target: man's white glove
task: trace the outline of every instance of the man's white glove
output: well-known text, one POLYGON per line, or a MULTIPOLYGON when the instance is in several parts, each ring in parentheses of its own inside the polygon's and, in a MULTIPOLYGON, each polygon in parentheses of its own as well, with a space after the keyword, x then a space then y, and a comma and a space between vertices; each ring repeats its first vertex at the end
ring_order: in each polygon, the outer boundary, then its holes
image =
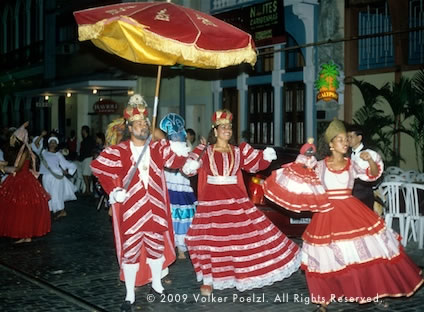
POLYGON ((185 175, 190 175, 196 173, 196 172, 200 167, 200 162, 192 159, 187 159, 187 160, 184 165, 182 169, 183 173, 187 174, 185 175))
POLYGON ((128 196, 127 192, 123 189, 119 187, 116 187, 109 195, 109 200, 110 204, 119 203, 123 203, 128 196))
POLYGON ((275 150, 273 148, 267 147, 263 152, 263 156, 264 160, 271 162, 272 160, 276 160, 277 158, 277 156, 275 150))
POLYGON ((187 157, 189 152, 190 152, 190 149, 186 142, 173 141, 169 141, 171 150, 178 156, 180 156, 187 157))

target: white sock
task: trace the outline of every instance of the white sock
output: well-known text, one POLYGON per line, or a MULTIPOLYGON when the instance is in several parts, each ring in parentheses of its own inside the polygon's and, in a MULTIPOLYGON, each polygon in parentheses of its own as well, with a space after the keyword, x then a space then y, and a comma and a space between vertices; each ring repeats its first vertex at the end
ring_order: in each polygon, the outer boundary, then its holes
POLYGON ((126 296, 125 301, 129 301, 131 304, 135 302, 135 287, 136 275, 138 271, 139 267, 139 264, 123 264, 122 266, 125 280, 126 294, 126 296))
POLYGON ((165 260, 163 256, 161 258, 155 259, 147 258, 146 262, 149 266, 151 270, 152 276, 152 287, 156 292, 161 293, 164 291, 164 287, 163 287, 161 282, 162 270, 162 266, 165 260))

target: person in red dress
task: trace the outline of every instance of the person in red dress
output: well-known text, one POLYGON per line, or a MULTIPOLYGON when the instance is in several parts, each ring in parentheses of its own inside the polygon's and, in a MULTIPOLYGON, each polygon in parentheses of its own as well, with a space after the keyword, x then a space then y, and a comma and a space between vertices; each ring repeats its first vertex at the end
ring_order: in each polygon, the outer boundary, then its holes
POLYGON ((48 203, 50 196, 43 188, 36 178, 35 156, 28 144, 28 133, 26 129, 28 121, 12 134, 10 141, 11 148, 17 150, 17 155, 13 167, 9 168, 10 173, 6 179, 0 186, 0 236, 9 237, 19 239, 16 243, 31 242, 32 237, 42 236, 50 232, 51 226, 51 218, 48 203))
POLYGON ((256 172, 267 168, 276 157, 275 150, 269 147, 264 150, 256 150, 245 142, 237 146, 232 144, 232 114, 227 110, 217 110, 212 119, 213 125, 207 146, 201 144, 193 150, 183 168, 183 172, 188 175, 198 174, 198 206, 191 225, 186 235, 186 244, 198 280, 203 282, 200 291, 202 295, 210 295, 214 289, 235 288, 240 291, 267 286, 288 277, 300 267, 300 248, 285 236, 249 199, 243 180, 242 171, 256 172))
POLYGON ((315 213, 312 218, 302 237, 303 241, 302 250, 302 263, 301 267, 304 271, 312 302, 319 304, 317 311, 326 311, 329 303, 338 301, 365 303, 371 302, 382 303, 382 297, 392 297, 411 296, 423 283, 420 270, 406 254, 400 242, 400 236, 391 229, 386 227, 384 220, 377 215, 358 199, 351 194, 355 178, 360 175, 370 181, 374 181, 380 177, 384 169, 382 158, 373 159, 368 152, 362 152, 360 157, 368 163, 368 167, 360 166, 345 156, 348 149, 348 143, 346 131, 343 123, 336 119, 331 122, 324 135, 325 141, 326 157, 317 163, 316 172, 328 195, 328 200, 333 209, 326 212, 315 213))

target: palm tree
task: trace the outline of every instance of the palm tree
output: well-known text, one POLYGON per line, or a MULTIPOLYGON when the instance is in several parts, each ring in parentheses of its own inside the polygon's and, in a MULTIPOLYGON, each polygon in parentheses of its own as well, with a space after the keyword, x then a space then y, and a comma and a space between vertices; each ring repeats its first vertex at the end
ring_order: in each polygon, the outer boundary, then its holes
POLYGON ((409 131, 405 131, 405 133, 408 133, 414 140, 416 151, 416 156, 418 167, 422 172, 424 169, 424 69, 421 69, 414 77, 412 81, 416 94, 417 100, 409 103, 408 108, 408 113, 413 119, 409 131))
MULTIPOLYGON (((393 117, 392 129, 393 135, 393 147, 394 155, 400 155, 400 133, 405 131, 403 124, 406 119, 411 116, 412 111, 407 109, 410 107, 414 107, 418 99, 417 94, 412 84, 411 79, 403 77, 401 77, 398 83, 386 83, 380 90, 381 96, 385 99, 392 111, 393 117)), ((399 158, 395 164, 398 166, 401 159, 399 158)))
POLYGON ((361 125, 364 133, 366 144, 380 152, 383 156, 387 165, 395 163, 398 158, 391 147, 392 130, 388 130, 392 123, 392 117, 385 115, 383 110, 376 108, 380 102, 380 89, 367 82, 361 81, 354 79, 353 84, 357 86, 361 93, 365 104, 357 111, 355 113, 353 120, 355 124, 361 125))

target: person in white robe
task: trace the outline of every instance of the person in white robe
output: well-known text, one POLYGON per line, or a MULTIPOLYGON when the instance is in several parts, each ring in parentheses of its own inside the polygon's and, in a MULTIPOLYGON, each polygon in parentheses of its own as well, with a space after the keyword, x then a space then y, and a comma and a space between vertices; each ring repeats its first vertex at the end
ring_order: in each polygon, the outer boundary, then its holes
POLYGON ((72 200, 76 200, 74 184, 65 175, 72 175, 76 172, 77 168, 75 164, 65 159, 62 153, 56 151, 59 141, 57 137, 52 136, 48 140, 48 150, 42 148, 42 144, 33 144, 32 147, 39 156, 40 158, 40 174, 42 174, 42 184, 46 191, 50 194, 51 198, 49 202, 49 210, 55 214, 56 219, 62 217, 66 216, 65 206, 64 202, 72 200))

